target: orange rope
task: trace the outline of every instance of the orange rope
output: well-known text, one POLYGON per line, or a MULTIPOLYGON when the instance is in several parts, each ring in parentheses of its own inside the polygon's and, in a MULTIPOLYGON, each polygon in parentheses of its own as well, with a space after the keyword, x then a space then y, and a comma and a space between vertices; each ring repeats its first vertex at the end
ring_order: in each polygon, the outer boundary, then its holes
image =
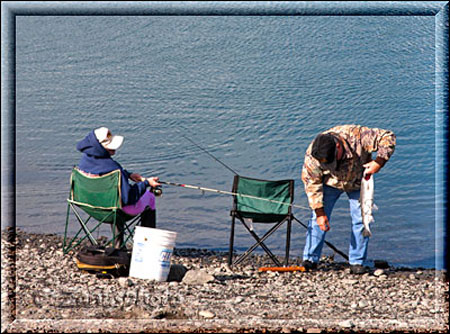
POLYGON ((281 272, 288 272, 299 271, 304 272, 306 271, 305 267, 301 266, 292 266, 290 267, 263 267, 259 268, 259 271, 262 272, 272 271, 281 272))

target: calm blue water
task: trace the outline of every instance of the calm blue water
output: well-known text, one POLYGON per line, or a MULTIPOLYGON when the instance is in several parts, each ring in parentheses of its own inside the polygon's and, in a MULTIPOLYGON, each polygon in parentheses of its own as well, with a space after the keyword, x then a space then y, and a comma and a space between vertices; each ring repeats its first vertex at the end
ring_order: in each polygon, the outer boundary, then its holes
MULTIPOLYGON (((148 176, 157 175, 163 180, 231 191, 233 174, 183 138, 180 131, 199 144, 244 176, 268 179, 295 178, 295 205, 308 206, 300 176, 305 150, 316 134, 335 125, 351 123, 394 130, 397 136, 397 149, 392 159, 375 179, 377 211, 369 248, 369 259, 383 259, 398 265, 434 267, 435 249, 434 17, 300 17, 190 16, 94 17, 17 16, 17 225, 27 231, 63 234, 70 170, 81 158, 74 145, 94 128, 104 125, 127 138, 115 158, 127 169, 148 176)), ((157 201, 158 227, 178 232, 177 247, 193 247, 226 250, 229 241, 231 197, 174 187, 164 187, 164 195, 157 201)), ((337 248, 347 252, 350 235, 350 221, 348 203, 345 194, 338 202, 332 218, 332 229, 327 237, 337 248)), ((304 245, 305 229, 296 223, 293 228, 291 255, 300 256, 304 245)), ((243 227, 238 226, 235 244, 241 252, 252 243, 243 227)), ((283 254, 284 229, 267 243, 279 254, 283 254)), ((309 210, 294 209, 295 216, 306 223, 309 216, 309 210)), ((333 253, 328 249, 324 249, 324 255, 333 253)))

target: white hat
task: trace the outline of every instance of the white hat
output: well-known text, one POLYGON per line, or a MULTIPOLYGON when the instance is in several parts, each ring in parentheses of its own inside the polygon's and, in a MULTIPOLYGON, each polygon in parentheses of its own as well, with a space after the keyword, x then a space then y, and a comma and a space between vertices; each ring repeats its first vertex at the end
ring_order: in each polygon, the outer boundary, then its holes
POLYGON ((100 144, 106 149, 111 150, 116 150, 122 145, 124 138, 124 137, 119 135, 115 135, 113 136, 108 128, 104 127, 97 128, 99 129, 94 130, 95 135, 100 144))

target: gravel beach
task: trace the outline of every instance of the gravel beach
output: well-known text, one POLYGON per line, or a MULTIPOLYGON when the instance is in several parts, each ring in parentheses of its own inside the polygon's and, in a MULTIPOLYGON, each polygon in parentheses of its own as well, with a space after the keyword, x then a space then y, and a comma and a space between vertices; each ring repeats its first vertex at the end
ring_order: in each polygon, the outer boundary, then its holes
MULTIPOLYGON (((448 281, 443 272, 416 268, 372 268, 364 275, 352 275, 347 264, 333 261, 330 257, 323 259, 316 272, 258 272, 260 266, 271 266, 268 256, 254 255, 246 262, 230 270, 227 266, 227 254, 203 249, 175 249, 172 259, 172 271, 168 283, 129 277, 102 279, 78 269, 74 261, 74 252, 64 255, 62 251, 62 237, 57 235, 29 234, 18 230, 15 244, 9 242, 2 231, 2 332, 175 332, 179 333, 198 332, 252 332, 313 333, 343 331, 348 332, 448 332, 448 281)), ((291 265, 299 265, 299 259, 291 258, 291 265)))

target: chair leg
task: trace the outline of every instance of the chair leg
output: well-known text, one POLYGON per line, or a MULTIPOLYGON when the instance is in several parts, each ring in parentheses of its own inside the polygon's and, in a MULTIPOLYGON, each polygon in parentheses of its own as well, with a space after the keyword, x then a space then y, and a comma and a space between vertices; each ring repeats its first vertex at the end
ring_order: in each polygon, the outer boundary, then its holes
POLYGON ((290 245, 291 229, 292 221, 289 217, 287 224, 287 228, 286 245, 285 263, 285 264, 283 265, 288 266, 289 261, 290 245))
POLYGON ((124 233, 124 227, 122 222, 119 222, 117 221, 111 225, 113 237, 114 239, 113 243, 113 247, 117 249, 121 249, 123 247, 124 233))
POLYGON ((245 252, 236 260, 234 264, 237 264, 241 262, 245 259, 260 245, 263 249, 276 265, 280 267, 282 266, 281 264, 276 258, 270 250, 264 243, 265 240, 272 234, 283 224, 284 220, 283 220, 279 222, 275 225, 261 238, 245 224, 243 220, 241 220, 241 221, 244 226, 257 242, 245 252))
POLYGON ((65 228, 63 243, 63 252, 65 255, 68 251, 67 240, 68 226, 69 222, 70 208, 70 204, 68 204, 67 207, 66 221, 65 228))
POLYGON ((98 243, 92 234, 102 223, 101 221, 91 229, 88 228, 88 224, 92 216, 87 217, 85 221, 83 219, 72 204, 69 204, 72 212, 79 223, 81 227, 78 231, 75 236, 71 237, 69 241, 67 240, 68 238, 67 234, 68 232, 69 216, 70 212, 66 218, 66 222, 65 235, 63 243, 63 251, 65 255, 70 251, 78 246, 86 239, 90 240, 91 245, 96 245, 97 247, 98 243), (85 235, 77 240, 78 236, 84 231, 85 235))
POLYGON ((231 268, 232 264, 233 251, 234 243, 234 239, 235 221, 235 217, 233 214, 232 218, 231 231, 230 238, 229 251, 228 260, 228 264, 231 268))
POLYGON ((75 215, 80 224, 82 229, 85 233, 86 236, 83 239, 87 237, 91 243, 93 245, 97 245, 97 241, 95 239, 92 235, 92 232, 97 228, 92 229, 92 231, 90 231, 87 225, 91 217, 89 216, 84 222, 83 220, 78 212, 73 207, 73 212, 75 215))
POLYGON ((124 223, 124 246, 126 246, 126 245, 130 240, 133 241, 133 235, 135 230, 135 226, 134 226, 138 221, 140 218, 140 216, 135 216, 131 221, 127 222, 124 223))

